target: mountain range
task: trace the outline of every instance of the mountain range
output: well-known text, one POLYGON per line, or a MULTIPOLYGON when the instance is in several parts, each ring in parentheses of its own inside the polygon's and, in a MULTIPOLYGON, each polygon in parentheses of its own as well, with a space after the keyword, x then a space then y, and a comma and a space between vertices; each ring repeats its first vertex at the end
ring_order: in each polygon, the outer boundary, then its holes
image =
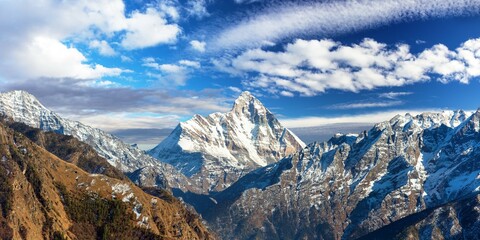
MULTIPOLYGON (((477 239, 480 225, 480 162, 480 112, 446 111, 435 113, 425 113, 415 116, 408 114, 395 116, 391 120, 379 123, 369 130, 354 134, 337 134, 327 141, 305 144, 289 130, 284 127, 267 108, 249 92, 243 92, 235 102, 232 110, 226 113, 214 113, 208 116, 195 115, 191 120, 179 124, 168 137, 153 149, 146 153, 103 131, 63 118, 46 108, 33 96, 22 90, 0 94, 0 113, 18 122, 47 131, 68 135, 89 145, 114 168, 105 167, 100 160, 94 161, 97 168, 83 168, 102 174, 125 174, 135 183, 143 188, 154 187, 151 191, 170 189, 203 216, 209 228, 222 239, 372 239, 477 239)), ((56 146, 46 137, 32 139, 36 143, 53 152, 56 146)), ((20 127, 16 130, 27 135, 20 127)), ((84 162, 78 158, 74 162, 84 162)))
POLYGON ((478 239, 480 213, 477 194, 480 189, 480 110, 473 113, 445 111, 441 113, 426 113, 416 116, 397 116, 388 121, 377 124, 370 130, 357 134, 338 134, 326 142, 315 142, 300 151, 273 164, 249 173, 227 189, 213 196, 214 202, 199 210, 223 237, 234 236, 238 239, 355 239, 425 211, 435 211, 401 226, 405 230, 389 236, 404 239, 409 234, 415 239, 478 239), (462 206, 458 203, 464 200, 472 203, 468 206, 462 206))

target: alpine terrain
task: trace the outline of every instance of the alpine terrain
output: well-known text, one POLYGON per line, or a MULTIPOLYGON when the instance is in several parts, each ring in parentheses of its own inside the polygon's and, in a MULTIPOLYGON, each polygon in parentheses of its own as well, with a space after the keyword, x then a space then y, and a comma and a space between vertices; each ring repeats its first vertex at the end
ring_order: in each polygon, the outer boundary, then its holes
POLYGON ((168 137, 148 153, 154 157, 173 166, 188 177, 196 185, 207 191, 219 191, 229 186, 240 177, 255 169, 272 163, 301 149, 305 144, 289 130, 283 127, 271 112, 257 99, 248 92, 243 92, 236 100, 230 112, 224 113, 213 113, 206 117, 196 115, 188 121, 180 123, 168 137))
POLYGON ((12 91, 0 94, 0 114, 4 116, 12 118, 14 121, 23 123, 31 127, 38 128, 45 131, 52 131, 60 134, 69 135, 93 147, 98 154, 106 159, 110 164, 128 175, 136 183, 141 186, 154 186, 164 188, 172 187, 189 190, 194 190, 188 179, 169 165, 161 162, 149 156, 136 147, 125 143, 116 137, 99 129, 88 126, 76 121, 73 121, 63 118, 54 112, 48 109, 29 93, 24 91, 12 91))
POLYGON ((355 239, 363 236, 367 239, 478 239, 480 228, 480 195, 477 195, 480 189, 480 110, 472 114, 462 111, 447 111, 439 113, 425 113, 417 116, 399 115, 390 120, 376 124, 371 130, 356 134, 338 134, 326 142, 314 142, 298 152, 277 162, 249 173, 223 191, 212 195, 211 205, 202 205, 197 208, 224 239, 355 239))
POLYGON ((207 239, 213 237, 194 214, 187 210, 182 203, 165 191, 155 196, 147 194, 116 170, 109 169, 107 161, 95 154, 92 148, 85 144, 78 144, 76 139, 53 133, 44 134, 39 130, 9 120, 0 122, 0 239, 7 239, 207 239), (34 138, 41 146, 29 140, 34 138), (54 149, 51 153, 46 149, 54 149), (97 173, 102 172, 108 175, 97 173))

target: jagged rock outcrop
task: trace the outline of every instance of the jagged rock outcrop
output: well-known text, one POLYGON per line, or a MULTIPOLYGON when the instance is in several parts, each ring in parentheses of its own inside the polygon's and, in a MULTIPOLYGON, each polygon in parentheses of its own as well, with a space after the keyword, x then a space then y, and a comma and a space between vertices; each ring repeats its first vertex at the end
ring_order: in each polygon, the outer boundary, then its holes
POLYGON ((231 111, 226 113, 213 113, 206 117, 196 115, 190 120, 180 123, 170 135, 156 147, 147 153, 164 162, 171 164, 188 177, 197 185, 208 191, 217 191, 226 188, 240 177, 253 170, 275 162, 284 157, 295 152, 303 147, 304 143, 289 130, 283 127, 271 112, 257 99, 248 92, 243 92, 236 100, 231 111))

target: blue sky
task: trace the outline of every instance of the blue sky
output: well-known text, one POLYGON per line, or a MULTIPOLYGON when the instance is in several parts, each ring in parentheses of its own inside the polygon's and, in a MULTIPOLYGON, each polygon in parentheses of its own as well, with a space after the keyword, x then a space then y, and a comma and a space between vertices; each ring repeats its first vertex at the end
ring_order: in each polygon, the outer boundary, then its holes
POLYGON ((480 105, 480 0, 356 1, 190 0, 174 0, 152 1, 132 0, 66 1, 0 0, 0 57, 0 86, 3 91, 22 89, 33 93, 48 107, 67 117, 113 132, 124 129, 155 129, 172 128, 180 121, 185 121, 196 113, 226 112, 240 91, 250 90, 289 127, 321 126, 332 123, 364 122, 371 123, 385 120, 398 113, 432 111, 447 109, 477 109, 480 105))

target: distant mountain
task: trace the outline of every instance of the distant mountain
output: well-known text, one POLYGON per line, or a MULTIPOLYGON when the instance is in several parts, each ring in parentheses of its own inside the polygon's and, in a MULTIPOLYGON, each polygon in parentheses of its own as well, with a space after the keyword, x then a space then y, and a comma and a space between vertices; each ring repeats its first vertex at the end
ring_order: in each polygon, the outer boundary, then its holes
POLYGON ((107 169, 106 160, 99 157, 83 144, 75 145, 76 141, 54 133, 41 134, 37 129, 28 129, 18 125, 0 123, 0 239, 209 239, 213 237, 203 225, 198 217, 187 210, 182 203, 171 196, 168 192, 164 191, 154 196, 147 194, 119 173, 113 170, 105 172, 113 177, 96 173, 107 169), (36 139, 42 146, 36 144, 28 138, 36 139), (53 153, 45 150, 53 145, 53 153), (60 159, 56 155, 65 156, 65 161, 60 159), (22 129, 20 132, 13 129, 22 129))
POLYGON ((83 142, 93 147, 98 154, 106 159, 113 166, 130 176, 135 183, 144 186, 155 186, 166 188, 169 186, 182 189, 189 189, 193 188, 188 179, 169 165, 158 161, 146 154, 141 150, 135 147, 125 143, 116 137, 99 129, 88 126, 76 121, 72 121, 61 117, 41 104, 34 96, 24 91, 12 91, 0 94, 0 114, 12 118, 14 121, 23 123, 31 127, 38 128, 45 131, 51 131, 66 135, 70 135, 83 142))
POLYGON ((148 152, 152 156, 162 161, 170 164, 187 176, 198 186, 203 186, 206 191, 217 191, 226 188, 242 176, 255 169, 265 166, 299 150, 303 147, 304 143, 289 130, 283 127, 271 112, 257 99, 248 92, 244 92, 237 98, 231 111, 226 113, 214 113, 206 117, 196 115, 190 120, 179 124, 171 134, 157 146, 148 152))
POLYGON ((338 123, 328 124, 320 126, 308 127, 304 127, 290 128, 290 130, 296 134, 300 139, 306 143, 318 142, 322 142, 327 141, 334 135, 338 133, 355 133, 362 132, 369 129, 373 126, 375 122, 369 123, 356 123, 352 122, 350 123, 338 123))
POLYGON ((198 210, 224 239, 355 239, 408 217, 399 234, 413 233, 414 239, 434 239, 438 236, 453 239, 476 235, 477 240, 480 217, 480 206, 475 196, 480 190, 480 110, 472 114, 462 111, 434 113, 426 113, 416 116, 397 116, 388 121, 377 124, 370 130, 357 134, 338 134, 326 142, 313 143, 297 153, 272 164, 249 173, 223 191, 211 195, 212 201, 196 205, 198 210), (473 205, 463 207, 458 204, 465 198, 470 198, 473 205), (429 209, 436 210, 425 214, 415 219, 416 214, 429 209))

